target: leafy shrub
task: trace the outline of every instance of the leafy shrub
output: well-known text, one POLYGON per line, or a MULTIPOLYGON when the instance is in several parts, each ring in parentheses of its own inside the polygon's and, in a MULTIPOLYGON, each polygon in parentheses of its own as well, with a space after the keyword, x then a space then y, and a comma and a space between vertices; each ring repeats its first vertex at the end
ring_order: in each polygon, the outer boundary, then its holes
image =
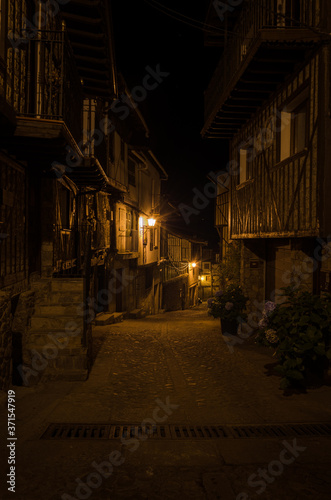
POLYGON ((247 316, 244 312, 248 298, 244 294, 240 286, 236 285, 229 285, 224 291, 220 290, 216 293, 214 297, 208 301, 209 313, 216 318, 225 319, 231 321, 236 321, 241 322, 246 320, 247 316))
POLYGON ((281 364, 276 368, 282 376, 281 388, 285 389, 294 385, 304 385, 312 374, 321 378, 331 359, 331 293, 320 296, 313 295, 308 292, 304 292, 291 288, 284 288, 284 294, 287 298, 285 302, 277 306, 267 319, 267 325, 263 327, 262 339, 270 344, 270 335, 268 340, 267 332, 271 330, 279 339, 276 352, 281 364))

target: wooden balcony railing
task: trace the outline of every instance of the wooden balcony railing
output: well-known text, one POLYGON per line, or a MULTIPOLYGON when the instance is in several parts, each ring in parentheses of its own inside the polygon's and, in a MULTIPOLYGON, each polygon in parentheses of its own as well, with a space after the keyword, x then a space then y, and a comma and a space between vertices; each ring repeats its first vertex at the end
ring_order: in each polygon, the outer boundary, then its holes
POLYGON ((26 85, 14 89, 14 93, 23 94, 18 96, 18 101, 24 101, 25 105, 17 112, 18 116, 22 116, 39 119, 55 120, 64 121, 77 143, 82 139, 82 109, 83 103, 82 84, 78 74, 70 45, 67 39, 66 32, 63 25, 62 29, 56 30, 41 30, 37 32, 35 37, 27 44, 26 85))
POLYGON ((250 55, 251 50, 261 35, 262 30, 266 30, 266 36, 270 35, 272 40, 280 42, 287 40, 291 37, 291 41, 302 41, 307 43, 309 35, 316 38, 320 36, 318 29, 321 22, 321 1, 301 0, 248 0, 238 15, 237 21, 233 29, 228 33, 223 54, 205 94, 205 118, 208 119, 219 104, 220 98, 226 90, 240 67, 244 67, 250 55))

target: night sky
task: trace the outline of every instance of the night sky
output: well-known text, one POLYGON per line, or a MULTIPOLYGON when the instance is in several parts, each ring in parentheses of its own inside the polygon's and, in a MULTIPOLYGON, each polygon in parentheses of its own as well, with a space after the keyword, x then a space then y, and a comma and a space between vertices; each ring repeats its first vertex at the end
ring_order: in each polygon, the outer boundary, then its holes
MULTIPOLYGON (((218 171, 226 166, 228 154, 228 144, 223 141, 202 139, 200 133, 203 126, 204 100, 204 92, 214 71, 219 56, 218 49, 205 48, 203 31, 189 26, 155 9, 143 0, 114 0, 113 5, 113 19, 117 65, 127 82, 129 89, 141 84, 146 73, 146 65, 154 68, 159 64, 162 71, 171 73, 156 90, 150 91, 145 101, 139 106, 151 131, 151 147, 170 176, 165 191, 170 201, 177 206, 182 202, 192 206, 194 194, 191 190, 195 187, 202 191, 207 182, 206 175, 211 171, 218 171)), ((199 215, 191 217, 191 223, 187 226, 181 216, 171 220, 173 224, 201 237, 208 238, 213 244, 217 239, 217 233, 214 227, 214 199, 199 215)), ((186 0, 179 2, 172 0, 159 0, 166 6, 192 18, 204 21, 206 8, 204 0, 197 3, 186 0)))

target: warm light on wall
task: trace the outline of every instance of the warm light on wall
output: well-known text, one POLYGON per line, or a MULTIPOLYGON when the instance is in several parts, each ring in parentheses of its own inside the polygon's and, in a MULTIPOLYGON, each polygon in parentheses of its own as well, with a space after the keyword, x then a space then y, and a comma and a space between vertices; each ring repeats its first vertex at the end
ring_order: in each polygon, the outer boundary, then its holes
POLYGON ((148 226, 150 227, 154 227, 156 223, 156 220, 152 218, 150 218, 146 221, 148 222, 148 226))
POLYGON ((142 229, 144 225, 144 221, 143 217, 139 217, 139 225, 140 229, 142 229))

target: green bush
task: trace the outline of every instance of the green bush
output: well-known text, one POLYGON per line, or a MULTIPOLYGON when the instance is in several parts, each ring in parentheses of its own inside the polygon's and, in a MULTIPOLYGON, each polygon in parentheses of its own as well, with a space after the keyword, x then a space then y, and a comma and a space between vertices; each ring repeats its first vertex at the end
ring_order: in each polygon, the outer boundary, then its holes
POLYGON ((244 294, 240 286, 236 285, 228 285, 224 291, 220 290, 216 292, 214 297, 208 300, 209 314, 216 318, 219 318, 231 321, 236 321, 241 322, 246 320, 247 316, 244 312, 248 298, 244 294))
POLYGON ((283 377, 281 381, 281 388, 285 389, 294 385, 305 385, 311 375, 321 378, 331 359, 331 294, 326 294, 322 296, 318 296, 290 288, 286 288, 283 293, 287 298, 285 302, 277 307, 268 318, 268 324, 265 330, 265 340, 267 332, 271 330, 277 333, 278 340, 277 355, 280 361, 277 369, 283 377))

